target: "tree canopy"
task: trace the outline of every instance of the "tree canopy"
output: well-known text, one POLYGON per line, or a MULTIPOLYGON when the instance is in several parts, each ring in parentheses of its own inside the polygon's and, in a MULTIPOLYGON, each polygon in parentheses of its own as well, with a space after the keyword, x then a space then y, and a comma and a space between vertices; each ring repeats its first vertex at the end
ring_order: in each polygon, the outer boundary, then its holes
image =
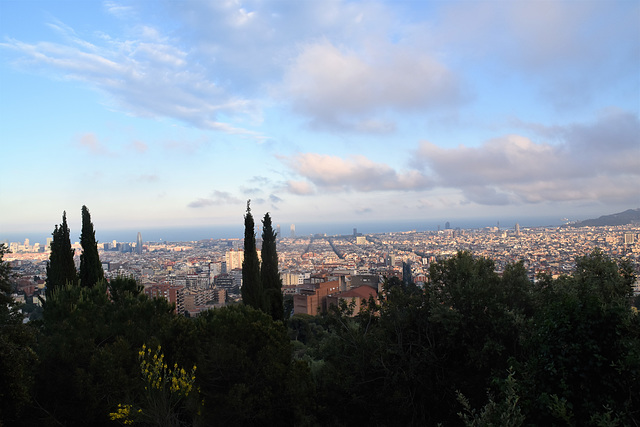
POLYGON ((0 425, 5 420, 8 425, 19 422, 21 416, 31 402, 31 388, 33 384, 33 369, 37 364, 38 359, 33 347, 35 343, 35 335, 33 330, 22 322, 23 317, 19 311, 18 305, 11 296, 12 291, 11 272, 9 264, 3 260, 7 249, 4 244, 0 244, 0 425))
POLYGON ((86 287, 93 286, 100 281, 104 279, 104 272, 99 257, 93 224, 87 207, 82 205, 82 230, 80 238, 80 242, 82 247, 82 253, 80 257, 80 263, 79 276, 81 286, 86 287))
POLYGON ((78 279, 77 272, 74 261, 74 251, 71 247, 70 236, 70 231, 67 224, 66 215, 66 210, 62 217, 62 222, 60 226, 56 225, 52 235, 53 236, 50 249, 50 257, 46 269, 47 273, 46 286, 48 295, 55 289, 66 285, 67 283, 76 284, 78 279))
POLYGON ((278 258, 276 244, 276 233, 272 226, 272 222, 269 213, 266 213, 262 221, 263 225, 262 240, 262 249, 261 253, 262 257, 261 270, 260 269, 261 280, 265 295, 265 311, 272 316, 273 320, 283 320, 284 314, 284 307, 282 291, 282 281, 280 277, 278 266, 278 258))
POLYGON ((264 294, 261 280, 260 269, 260 263, 257 252, 253 217, 250 207, 250 200, 248 200, 246 212, 244 219, 245 230, 244 231, 244 259, 242 265, 242 279, 243 281, 241 289, 242 299, 244 304, 260 310, 264 309, 264 294))
MULTIPOLYGON (((0 247, 0 425, 112 425, 113 420, 157 422, 163 417, 176 424, 293 425, 466 425, 581 425, 590 426, 639 425, 640 413, 640 316, 632 308, 631 284, 635 281, 635 267, 597 251, 577 258, 575 272, 555 279, 544 275, 531 282, 522 262, 507 264, 499 275, 492 260, 465 251, 432 263, 424 286, 392 277, 386 279, 377 299, 372 297, 354 314, 354 305, 343 301, 320 316, 296 315, 282 323, 265 300, 279 282, 272 280, 277 272, 276 237, 268 213, 263 220, 263 269, 257 258, 253 218, 247 202, 243 294, 244 303, 209 310, 192 319, 177 315, 166 299, 149 299, 134 279, 121 277, 84 288, 71 279, 49 289, 42 319, 25 325, 10 295, 10 267, 2 260, 7 248, 0 247), (194 393, 176 395, 183 385, 194 393)), ((57 256, 67 228, 65 214, 62 225, 55 230, 57 256)), ((49 268, 54 276, 59 258, 51 257, 49 268)))

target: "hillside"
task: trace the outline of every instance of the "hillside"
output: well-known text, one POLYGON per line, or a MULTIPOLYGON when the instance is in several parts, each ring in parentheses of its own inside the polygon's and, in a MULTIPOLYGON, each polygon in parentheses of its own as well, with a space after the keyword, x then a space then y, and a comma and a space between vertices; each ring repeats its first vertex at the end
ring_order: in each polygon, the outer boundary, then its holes
POLYGON ((629 209, 623 212, 607 215, 603 215, 596 219, 588 219, 568 225, 573 227, 596 226, 613 226, 630 224, 635 223, 640 223, 640 207, 635 209, 629 209))

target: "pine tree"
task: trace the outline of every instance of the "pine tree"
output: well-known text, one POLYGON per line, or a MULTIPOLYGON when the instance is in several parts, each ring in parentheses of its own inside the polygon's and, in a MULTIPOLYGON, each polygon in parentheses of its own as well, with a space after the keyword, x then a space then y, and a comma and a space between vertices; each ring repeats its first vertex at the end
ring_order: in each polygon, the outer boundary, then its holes
POLYGON ((264 309, 264 297, 260 274, 260 264, 257 253, 254 226, 254 220, 250 208, 250 199, 247 202, 247 210, 245 215, 244 250, 244 258, 242 266, 242 279, 243 281, 241 291, 243 302, 251 307, 262 310, 264 309))
POLYGON ((49 262, 47 264, 47 278, 46 283, 47 295, 50 295, 55 288, 65 286, 67 283, 76 284, 78 277, 73 257, 75 251, 71 248, 70 237, 70 232, 67 223, 66 216, 66 212, 63 212, 62 223, 58 228, 57 224, 52 234, 51 250, 49 262))
POLYGON ((272 227, 272 222, 269 213, 266 213, 263 220, 262 249, 261 279, 265 297, 265 309, 267 313, 271 315, 274 320, 283 320, 284 316, 283 298, 282 291, 282 283, 278 268, 278 258, 276 244, 276 238, 277 234, 272 227))
POLYGON ((80 257, 80 280, 81 286, 86 287, 94 286, 99 281, 104 279, 104 275, 97 248, 97 243, 95 239, 95 233, 88 208, 82 205, 82 230, 80 238, 80 242, 82 247, 82 253, 80 257))

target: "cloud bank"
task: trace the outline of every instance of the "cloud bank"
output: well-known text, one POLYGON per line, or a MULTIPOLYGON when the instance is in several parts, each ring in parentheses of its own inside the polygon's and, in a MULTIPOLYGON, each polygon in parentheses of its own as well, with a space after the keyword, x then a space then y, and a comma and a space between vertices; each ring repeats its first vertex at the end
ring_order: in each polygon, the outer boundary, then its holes
POLYGON ((300 153, 282 160, 299 179, 287 181, 286 189, 292 194, 305 195, 321 192, 348 192, 425 191, 437 188, 457 189, 467 201, 483 205, 529 204, 562 201, 598 201, 635 204, 640 201, 640 122, 634 114, 618 111, 606 112, 592 123, 549 127, 526 125, 559 142, 545 142, 514 134, 488 140, 477 146, 460 146, 453 148, 444 148, 428 141, 421 142, 410 161, 411 169, 401 172, 383 163, 375 163, 363 156, 352 156, 346 159, 313 153, 300 153))

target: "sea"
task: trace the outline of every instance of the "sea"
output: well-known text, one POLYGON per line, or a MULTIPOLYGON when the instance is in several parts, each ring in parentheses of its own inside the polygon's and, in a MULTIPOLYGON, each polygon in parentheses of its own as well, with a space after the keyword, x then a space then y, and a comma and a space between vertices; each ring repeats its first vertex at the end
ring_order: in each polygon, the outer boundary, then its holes
MULTIPOLYGON (((295 223, 295 236, 324 235, 330 236, 341 235, 353 235, 354 229, 360 234, 371 234, 416 231, 435 231, 439 229, 444 229, 447 221, 451 229, 481 229, 487 227, 498 227, 502 229, 513 229, 517 222, 521 228, 532 227, 556 227, 565 224, 563 218, 553 217, 534 217, 530 218, 474 218, 439 220, 432 219, 405 221, 356 222, 344 223, 295 223)), ((95 228, 97 242, 135 242, 139 231, 144 242, 184 242, 214 239, 243 239, 244 227, 242 223, 237 225, 216 225, 192 227, 186 226, 179 227, 147 228, 132 229, 128 228, 103 230, 95 228)), ((44 245, 51 232, 42 231, 26 232, 13 232, 9 230, 0 230, 0 243, 6 243, 15 242, 22 243, 28 238, 30 245, 37 243, 44 245)), ((282 237, 291 237, 291 223, 281 223, 281 229, 282 237)), ((79 241, 80 230, 71 230, 71 243, 79 241)))

